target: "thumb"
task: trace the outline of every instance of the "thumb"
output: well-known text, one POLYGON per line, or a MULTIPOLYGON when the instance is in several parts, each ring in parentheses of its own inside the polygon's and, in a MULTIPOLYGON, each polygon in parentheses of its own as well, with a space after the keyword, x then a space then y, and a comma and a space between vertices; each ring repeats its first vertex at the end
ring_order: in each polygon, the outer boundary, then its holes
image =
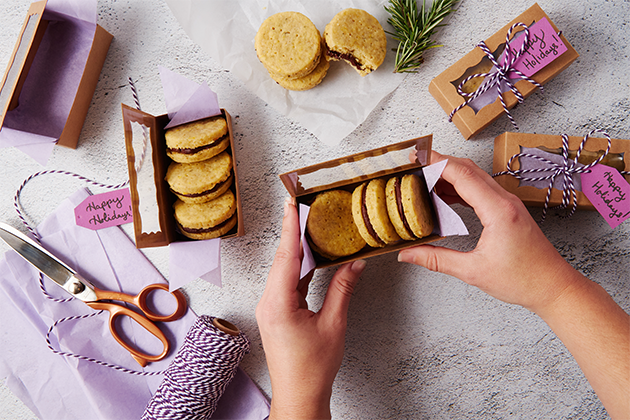
POLYGON ((446 248, 429 245, 421 245, 419 246, 405 249, 400 251, 398 255, 398 261, 415 264, 426 268, 432 271, 438 272, 453 276, 463 280, 466 274, 470 272, 470 261, 467 261, 467 254, 462 252, 446 248))
POLYGON ((358 260, 344 265, 337 270, 331 281, 323 304, 320 313, 335 319, 346 319, 350 300, 355 287, 359 280, 360 275, 365 267, 366 263, 364 260, 358 260))

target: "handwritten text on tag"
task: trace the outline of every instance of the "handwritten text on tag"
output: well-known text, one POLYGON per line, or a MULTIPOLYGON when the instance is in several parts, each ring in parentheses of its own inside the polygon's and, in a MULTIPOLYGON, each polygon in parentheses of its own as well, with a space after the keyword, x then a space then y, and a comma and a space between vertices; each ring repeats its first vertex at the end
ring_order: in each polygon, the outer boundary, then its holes
POLYGON ((75 214, 76 224, 93 230, 129 223, 133 221, 130 192, 128 188, 123 189, 90 196, 75 208, 75 214))
MULTIPOLYGON (((522 72, 525 76, 530 77, 539 71, 561 55, 567 51, 567 47, 556 33, 550 23, 546 18, 542 18, 529 28, 529 35, 528 46, 525 51, 514 64, 514 68, 522 72)), ((520 34, 515 40, 510 43, 510 45, 514 51, 519 51, 523 43, 524 35, 520 34)))
POLYGON ((591 172, 581 174, 582 190, 589 200, 609 224, 613 228, 614 228, 630 217, 630 185, 620 173, 615 169, 604 165, 598 164, 591 168, 591 172))

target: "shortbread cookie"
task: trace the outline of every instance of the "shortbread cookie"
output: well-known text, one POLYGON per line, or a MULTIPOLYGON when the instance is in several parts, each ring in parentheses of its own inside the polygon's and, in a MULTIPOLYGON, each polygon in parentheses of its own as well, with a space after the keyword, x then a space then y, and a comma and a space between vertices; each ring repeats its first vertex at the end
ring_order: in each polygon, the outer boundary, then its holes
POLYGON ((181 233, 189 238, 202 240, 216 238, 226 234, 237 224, 237 205, 235 197, 231 190, 227 190, 224 194, 210 201, 202 203, 187 203, 177 199, 174 205, 174 216, 181 233))
POLYGON ((291 79, 289 78, 283 77, 270 73, 271 78, 278 83, 282 87, 289 90, 300 91, 311 89, 320 84, 326 75, 330 65, 329 61, 324 57, 322 56, 316 68, 310 73, 303 77, 291 79))
POLYGON ((434 227, 432 206, 424 180, 417 175, 413 174, 409 174, 402 177, 394 177, 388 180, 386 187, 387 204, 387 208, 390 219, 398 234, 405 240, 413 240, 427 236, 432 233, 434 227))
MULTIPOLYGON (((486 78, 481 76, 479 77, 475 77, 467 81, 461 88, 462 92, 470 94, 476 91, 486 78)), ((484 58, 479 64, 469 70, 471 75, 476 74, 488 73, 492 70, 493 66, 492 62, 488 59, 484 58)))
POLYGON ((165 135, 167 150, 167 154, 174 162, 186 163, 202 161, 217 155, 228 148, 229 144, 229 137, 227 123, 224 116, 220 115, 200 120, 191 122, 166 130, 165 135))
POLYGON ((298 78, 303 77, 313 71, 319 62, 322 50, 321 43, 321 36, 318 30, 309 18, 298 12, 287 11, 275 14, 267 18, 261 25, 255 37, 255 47, 258 58, 269 72, 282 78, 298 78))
POLYGON ((327 48, 326 55, 333 60, 343 60, 350 64, 363 76, 377 69, 383 62, 386 54, 387 42, 385 32, 377 19, 364 10, 350 8, 339 12, 325 28, 324 39, 327 48))
POLYGON ((352 210, 352 193, 341 190, 332 190, 318 194, 310 207, 307 224, 308 239, 314 251, 327 258, 334 259, 353 254, 361 250, 366 244, 353 221, 352 210))
POLYGON ((385 190, 385 180, 381 179, 375 179, 367 183, 367 182, 360 185, 355 189, 352 195, 352 209, 354 221, 361 235, 368 244, 373 247, 382 247, 386 245, 400 240, 401 239, 389 219, 387 208, 385 190))
POLYGON ((169 166, 165 179, 169 185, 171 190, 181 201, 192 203, 200 203, 212 200, 225 192, 229 188, 232 183, 232 157, 225 151, 218 155, 204 161, 191 163, 182 163, 172 162, 169 166))

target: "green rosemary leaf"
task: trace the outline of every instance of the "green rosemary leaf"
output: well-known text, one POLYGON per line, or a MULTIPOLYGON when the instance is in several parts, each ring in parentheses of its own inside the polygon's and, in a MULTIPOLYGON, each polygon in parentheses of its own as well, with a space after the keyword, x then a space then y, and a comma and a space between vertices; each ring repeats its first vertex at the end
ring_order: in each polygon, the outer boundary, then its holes
POLYGON ((394 27, 394 32, 387 32, 399 43, 396 49, 395 67, 394 72, 400 73, 407 72, 415 73, 424 60, 423 53, 430 48, 440 47, 431 38, 439 27, 444 26, 442 22, 454 9, 453 8, 458 0, 434 0, 428 11, 426 7, 426 0, 422 0, 422 8, 418 10, 417 0, 391 0, 384 8, 390 15, 388 22, 394 27))

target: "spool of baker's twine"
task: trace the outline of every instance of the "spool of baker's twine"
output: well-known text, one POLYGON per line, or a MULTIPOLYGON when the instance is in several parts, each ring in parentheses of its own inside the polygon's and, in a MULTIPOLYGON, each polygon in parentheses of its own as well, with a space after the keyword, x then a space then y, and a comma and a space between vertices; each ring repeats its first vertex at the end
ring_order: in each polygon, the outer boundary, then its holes
POLYGON ((145 409, 142 420, 160 420, 164 419, 177 420, 205 420, 210 418, 216 409, 219 400, 236 373, 238 366, 244 355, 248 353, 250 348, 249 339, 238 328, 226 321, 202 314, 189 330, 182 346, 165 372, 164 379, 145 409))

